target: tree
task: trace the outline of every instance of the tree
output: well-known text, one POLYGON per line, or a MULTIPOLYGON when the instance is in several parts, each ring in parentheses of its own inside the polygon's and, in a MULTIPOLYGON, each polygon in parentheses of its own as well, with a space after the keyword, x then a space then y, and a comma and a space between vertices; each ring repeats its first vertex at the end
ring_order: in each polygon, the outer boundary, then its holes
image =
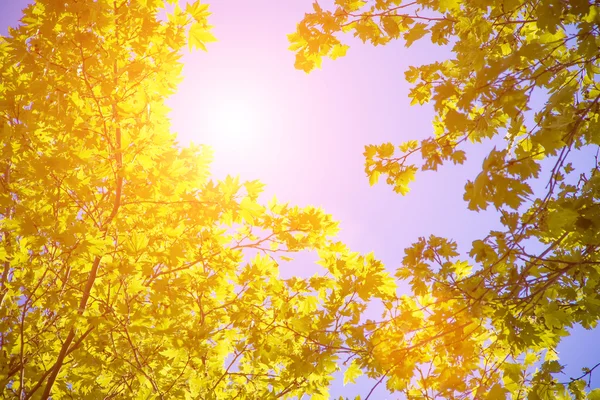
MULTIPOLYGON (((410 398, 525 398, 536 399, 583 398, 586 383, 595 367, 584 368, 582 375, 561 383, 554 375, 562 370, 554 348, 576 323, 592 330, 600 317, 600 179, 598 158, 600 142, 599 109, 599 6, 589 1, 526 0, 494 1, 418 0, 404 3, 399 0, 337 0, 331 10, 321 8, 317 2, 289 37, 298 68, 308 72, 321 65, 322 57, 342 57, 349 47, 341 41, 344 32, 377 46, 401 38, 407 47, 427 36, 433 44, 451 46, 452 59, 407 69, 405 78, 414 85, 409 94, 413 104, 431 102, 436 113, 433 123, 434 136, 421 141, 408 141, 397 147, 390 143, 365 146, 366 172, 373 185, 382 174, 395 191, 405 195, 420 166, 411 162, 416 154, 422 155, 421 170, 435 170, 447 161, 460 164, 466 159, 465 145, 504 135, 503 145, 490 151, 477 178, 466 183, 464 198, 471 210, 479 211, 493 205, 504 228, 474 242, 467 258, 461 258, 454 241, 438 237, 422 238, 406 251, 403 266, 395 273, 399 279, 409 279, 416 298, 401 298, 388 305, 389 315, 369 337, 372 353, 359 364, 371 376, 387 382, 387 389, 406 392, 410 398)), ((599 398, 597 389, 588 398, 599 398)))
POLYGON ((397 284, 372 255, 361 256, 334 239, 338 224, 320 209, 292 207, 273 200, 265 205, 257 200, 263 186, 257 181, 242 182, 231 177, 219 182, 209 179, 210 152, 201 146, 180 147, 170 130, 165 99, 176 90, 182 64, 179 60, 183 47, 202 48, 214 39, 207 24, 208 6, 196 1, 182 9, 159 0, 90 0, 68 1, 39 0, 25 9, 21 24, 0 41, 0 114, 2 127, 0 169, 0 377, 2 398, 84 398, 95 399, 124 398, 290 398, 308 394, 314 399, 327 398, 327 387, 340 360, 350 360, 366 352, 365 327, 357 324, 370 298, 393 299, 397 284), (323 274, 282 280, 278 265, 292 253, 306 250, 317 251, 323 274))

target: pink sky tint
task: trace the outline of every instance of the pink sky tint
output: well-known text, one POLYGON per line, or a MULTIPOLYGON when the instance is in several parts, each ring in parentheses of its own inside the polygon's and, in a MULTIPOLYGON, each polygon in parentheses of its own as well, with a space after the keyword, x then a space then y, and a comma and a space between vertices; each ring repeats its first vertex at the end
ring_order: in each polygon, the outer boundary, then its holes
MULTIPOLYGON (((383 183, 370 188, 364 172, 363 145, 419 139, 431 135, 433 112, 431 105, 411 107, 403 72, 410 66, 448 58, 450 50, 420 42, 406 50, 400 40, 378 49, 351 39, 347 56, 335 61, 325 61, 322 69, 308 75, 293 68, 294 56, 288 49, 287 34, 292 32, 304 13, 312 10, 311 0, 278 1, 270 0, 208 0, 213 14, 209 20, 219 41, 208 46, 208 52, 187 53, 184 57, 184 79, 177 94, 169 102, 173 127, 183 146, 190 141, 212 145, 215 152, 212 173, 217 180, 231 174, 249 180, 259 179, 266 184, 265 201, 276 195, 278 199, 292 204, 321 206, 341 222, 340 238, 354 250, 365 253, 373 251, 392 272, 400 265, 405 248, 422 236, 433 234, 458 240, 460 252, 467 253, 472 240, 482 237, 498 225, 495 212, 469 212, 462 198, 466 180, 475 178, 491 144, 473 146, 464 166, 444 166, 436 173, 419 173, 408 196, 399 196, 383 183), (257 130, 250 129, 245 136, 222 134, 218 126, 230 101, 238 109, 246 105, 255 115, 257 130)), ((580 368, 600 362, 600 347, 593 350, 599 330, 588 332, 576 328, 575 334, 561 344, 561 359, 569 365, 567 377, 579 375, 580 368)), ((26 0, 0 0, 0 33, 5 35, 8 25, 15 25, 26 0)), ((341 386, 341 378, 334 381, 331 397, 365 395, 374 382, 361 377, 357 385, 341 386)), ((302 255, 291 263, 281 265, 282 275, 311 274, 320 267, 308 264, 315 257, 302 255)), ((373 396, 378 399, 387 397, 381 387, 373 396)), ((592 383, 598 387, 600 378, 592 383)))

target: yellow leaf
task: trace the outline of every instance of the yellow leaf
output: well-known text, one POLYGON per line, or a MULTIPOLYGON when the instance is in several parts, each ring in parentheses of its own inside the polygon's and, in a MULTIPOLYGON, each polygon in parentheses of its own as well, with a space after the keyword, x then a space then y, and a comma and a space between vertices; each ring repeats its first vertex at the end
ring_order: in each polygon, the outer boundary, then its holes
POLYGON ((454 264, 455 274, 458 279, 462 279, 469 275, 471 273, 472 267, 468 262, 464 261, 458 261, 455 265, 454 264))
POLYGON ((450 10, 454 10, 460 8, 460 1, 458 0, 440 0, 439 3, 439 7, 441 12, 445 12, 450 10))
POLYGON ((347 1, 345 5, 346 10, 351 11, 356 11, 362 7, 366 4, 367 4, 366 1, 358 0, 350 0, 352 1, 347 1))
POLYGON ((192 398, 197 398, 201 391, 202 385, 202 379, 199 375, 195 375, 188 380, 190 391, 192 398))
POLYGON ((357 364, 356 360, 353 360, 350 365, 346 370, 344 374, 343 384, 345 385, 349 383, 355 383, 356 378, 357 378, 363 374, 363 373, 361 369, 357 364))
POLYGON ((208 4, 200 4, 200 0, 198 0, 192 4, 188 3, 186 6, 186 10, 198 23, 204 20, 211 14, 208 10, 208 4))
POLYGON ((245 221, 249 223, 253 223, 255 218, 261 215, 264 209, 261 205, 252 200, 248 197, 245 197, 240 204, 240 215, 245 221))
POLYGON ((398 24, 393 17, 389 16, 384 16, 386 17, 381 17, 381 18, 385 32, 391 37, 395 37, 394 38, 398 37, 399 33, 400 33, 400 29, 398 24))
POLYGON ((208 51, 204 43, 215 42, 218 40, 210 32, 211 27, 204 24, 200 22, 195 22, 191 27, 189 33, 189 46, 190 50, 193 48, 199 48, 205 51, 208 51))
POLYGON ((339 57, 342 57, 346 55, 347 50, 349 47, 348 45, 338 44, 337 44, 333 46, 333 47, 330 54, 330 58, 334 60, 339 57))
POLYGON ((380 174, 380 172, 378 171, 372 171, 369 176, 369 182, 370 186, 371 186, 375 185, 378 181, 380 174))
POLYGON ((0 247, 0 261, 7 261, 8 257, 8 255, 5 248, 4 247, 0 247))
POLYGON ((245 182, 244 185, 246 189, 248 196, 252 199, 256 199, 261 192, 262 192, 265 185, 259 181, 258 180, 254 180, 254 181, 245 182))
POLYGON ((508 390, 504 388, 500 385, 499 384, 495 384, 488 393, 486 397, 486 400, 505 400, 508 390))
POLYGON ((406 42, 405 46, 408 48, 417 40, 421 38, 428 33, 427 25, 423 23, 416 23, 411 27, 409 31, 404 34, 404 39, 406 42))

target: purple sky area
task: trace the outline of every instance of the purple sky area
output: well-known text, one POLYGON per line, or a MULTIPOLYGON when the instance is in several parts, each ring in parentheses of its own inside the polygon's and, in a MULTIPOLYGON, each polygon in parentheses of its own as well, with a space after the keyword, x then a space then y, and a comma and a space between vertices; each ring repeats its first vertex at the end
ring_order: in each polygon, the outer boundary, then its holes
MULTIPOLYGON (((207 53, 199 51, 185 55, 184 79, 177 94, 171 99, 173 130, 178 132, 182 145, 191 141, 212 145, 215 151, 213 173, 216 178, 238 174, 243 179, 258 179, 266 184, 265 201, 275 194, 279 200, 301 205, 319 205, 341 222, 340 238, 356 251, 367 253, 373 251, 393 272, 400 264, 405 249, 420 236, 437 235, 456 239, 461 253, 467 253, 472 240, 485 236, 497 223, 493 211, 478 213, 468 211, 462 197, 465 180, 475 178, 480 169, 483 157, 493 144, 489 143, 472 148, 467 162, 462 166, 444 166, 436 173, 419 173, 408 196, 397 195, 385 183, 370 188, 363 169, 363 145, 390 141, 396 144, 406 140, 422 138, 431 135, 432 106, 409 106, 408 87, 403 76, 407 67, 447 58, 450 50, 419 42, 406 50, 400 41, 375 48, 350 39, 351 48, 345 58, 323 62, 323 68, 308 75, 293 68, 294 56, 288 49, 287 34, 292 32, 305 13, 312 10, 311 0, 278 1, 270 0, 207 0, 213 13, 210 19, 219 42, 209 44, 207 53), (226 111, 228 102, 235 103, 238 110, 247 106, 253 112, 254 124, 245 135, 235 134, 222 135, 219 131, 223 117, 216 117, 226 111)), ((568 363, 566 379, 580 374, 581 367, 591 366, 600 361, 599 331, 576 330, 559 348, 561 361, 568 363)), ((22 0, 0 0, 0 34, 6 34, 8 26, 15 25, 20 17, 20 10, 30 1, 22 0)), ((374 382, 359 377, 358 384, 343 387, 339 378, 331 388, 332 398, 342 395, 353 398, 357 394, 365 395, 374 382)), ((312 265, 313 255, 302 255, 289 265, 282 265, 282 274, 312 274, 319 267, 312 265)), ((378 389, 374 398, 398 398, 378 389)), ((600 379, 596 378, 591 386, 600 386, 600 379)))

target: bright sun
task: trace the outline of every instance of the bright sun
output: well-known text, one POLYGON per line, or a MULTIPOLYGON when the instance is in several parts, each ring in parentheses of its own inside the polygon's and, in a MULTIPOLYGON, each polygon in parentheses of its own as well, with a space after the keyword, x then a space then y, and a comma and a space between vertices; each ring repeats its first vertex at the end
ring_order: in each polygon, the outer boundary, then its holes
POLYGON ((189 132, 194 136, 189 137, 195 142, 207 145, 213 149, 215 157, 221 159, 232 158, 237 162, 250 157, 254 159, 271 145, 275 136, 275 129, 281 118, 278 102, 274 101, 273 93, 268 89, 268 82, 236 76, 220 79, 217 75, 214 79, 201 83, 192 81, 189 86, 183 85, 182 92, 177 94, 172 106, 176 114, 175 121, 181 126, 174 126, 174 131, 189 132))
POLYGON ((257 114, 257 110, 253 110, 252 105, 244 99, 230 99, 217 106, 215 112, 213 124, 213 128, 217 134, 223 135, 230 139, 242 140, 244 136, 251 135, 256 132, 259 124, 259 119, 257 114))
POLYGON ((211 140, 216 147, 225 147, 229 149, 237 148, 242 149, 252 145, 261 140, 263 131, 265 130, 265 104, 256 94, 251 91, 226 91, 213 99, 207 119, 207 126, 211 140))

